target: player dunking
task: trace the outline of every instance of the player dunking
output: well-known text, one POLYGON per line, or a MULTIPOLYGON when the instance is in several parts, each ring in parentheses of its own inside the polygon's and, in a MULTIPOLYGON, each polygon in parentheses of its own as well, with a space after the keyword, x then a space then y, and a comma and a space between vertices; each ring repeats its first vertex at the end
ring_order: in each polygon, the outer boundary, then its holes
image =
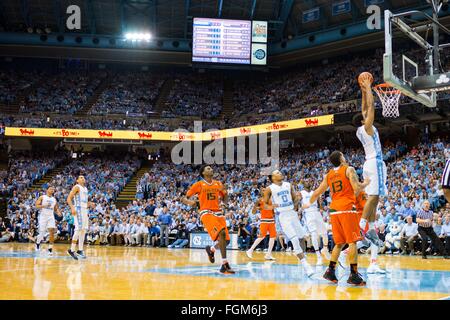
MULTIPOLYGON (((321 253, 322 253, 328 261, 330 258, 330 254, 328 250, 328 236, 326 227, 319 209, 317 201, 308 208, 303 210, 305 216, 306 224, 307 228, 311 235, 311 240, 316 254, 317 260, 316 265, 321 266, 323 263, 321 253), (321 238, 323 243, 323 247, 321 251, 319 249, 319 239, 321 238)), ((311 185, 308 181, 303 183, 304 189, 300 193, 301 198, 300 199, 302 204, 308 203, 313 193, 311 189, 311 185)))
POLYGON ((368 230, 364 235, 371 243, 371 265, 369 268, 376 273, 384 273, 384 271, 378 267, 377 258, 379 248, 383 246, 383 242, 378 237, 375 227, 376 212, 380 196, 387 196, 386 180, 387 172, 386 166, 383 160, 382 148, 378 131, 373 124, 375 116, 374 99, 371 86, 373 81, 372 75, 368 72, 364 72, 359 75, 358 80, 362 94, 362 113, 354 117, 353 124, 358 127, 356 135, 361 142, 365 152, 365 162, 363 168, 363 177, 370 179, 370 183, 365 190, 368 196, 359 225, 364 234, 367 224, 369 225, 368 230))
POLYGON ((293 187, 289 182, 283 181, 283 174, 278 170, 276 170, 271 173, 270 179, 272 183, 267 189, 266 187, 263 198, 265 205, 269 205, 271 199, 273 208, 279 216, 279 221, 283 232, 286 236, 286 242, 291 241, 294 249, 294 253, 298 258, 300 263, 308 277, 310 277, 315 273, 307 261, 300 244, 300 240, 305 237, 306 233, 300 222, 297 212, 298 208, 299 200, 295 192, 293 187))
POLYGON ((191 196, 198 195, 200 209, 201 221, 213 241, 218 243, 213 247, 207 246, 206 251, 211 263, 215 262, 214 254, 216 247, 221 251, 222 261, 220 272, 224 274, 234 274, 235 272, 230 266, 227 260, 226 247, 230 240, 225 218, 220 207, 220 198, 224 204, 227 200, 227 191, 221 182, 213 179, 213 170, 211 166, 207 165, 200 168, 200 172, 201 180, 193 184, 188 191, 185 197, 182 198, 182 202, 190 206, 194 206, 198 203, 193 200, 188 200, 191 196))
MULTIPOLYGON (((263 196, 261 196, 254 205, 252 212, 255 214, 258 208, 260 211, 260 234, 251 247, 246 253, 251 260, 253 258, 252 254, 255 249, 265 238, 268 233, 270 235, 269 244, 267 253, 265 256, 265 260, 275 260, 275 258, 271 255, 277 234, 276 229, 274 215, 274 208, 270 200, 268 206, 264 202, 263 196)), ((261 188, 261 195, 263 195, 265 191, 265 188, 261 188)))
POLYGON ((54 253, 52 252, 54 241, 54 236, 56 227, 54 214, 55 210, 60 218, 62 215, 55 198, 53 195, 56 189, 53 186, 48 187, 45 195, 39 197, 35 205, 37 209, 40 209, 39 220, 39 232, 38 236, 36 240, 36 251, 39 251, 41 243, 47 231, 49 232, 49 239, 48 254, 51 255, 54 253))
POLYGON ((80 175, 76 180, 77 184, 73 187, 67 198, 67 202, 71 210, 72 215, 74 216, 74 223, 75 227, 71 245, 67 252, 71 256, 77 261, 79 257, 85 259, 86 257, 83 251, 84 240, 89 226, 88 211, 88 206, 94 206, 94 204, 88 201, 88 190, 86 186, 86 181, 84 176, 80 175), (78 242, 78 251, 75 252, 76 248, 77 240, 78 242))
POLYGON ((357 213, 355 209, 355 204, 356 200, 355 193, 357 193, 368 184, 368 182, 360 183, 354 168, 348 165, 342 153, 338 151, 335 151, 328 157, 334 168, 329 171, 319 186, 313 193, 308 203, 304 204, 302 208, 306 209, 313 205, 324 192, 329 188, 332 200, 330 206, 330 215, 333 238, 335 245, 332 252, 329 267, 324 275, 324 278, 334 283, 338 282, 335 272, 336 265, 341 251, 345 244, 349 244, 349 257, 351 268, 351 272, 349 277, 347 283, 355 285, 365 285, 365 281, 362 278, 357 269, 357 255, 356 242, 362 239, 359 229, 357 213))

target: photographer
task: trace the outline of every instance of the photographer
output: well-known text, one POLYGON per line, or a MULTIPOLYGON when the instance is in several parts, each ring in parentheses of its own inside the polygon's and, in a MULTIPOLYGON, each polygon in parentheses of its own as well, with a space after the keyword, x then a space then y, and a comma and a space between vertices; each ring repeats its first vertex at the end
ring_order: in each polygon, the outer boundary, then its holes
POLYGON ((248 249, 250 245, 251 237, 251 228, 249 224, 248 223, 247 219, 242 220, 244 221, 241 220, 238 226, 238 245, 240 250, 248 250, 248 249))
POLYGON ((178 228, 177 236, 176 234, 176 239, 172 244, 167 247, 169 248, 183 248, 187 246, 188 244, 188 233, 186 228, 184 224, 179 224, 177 230, 178 228))

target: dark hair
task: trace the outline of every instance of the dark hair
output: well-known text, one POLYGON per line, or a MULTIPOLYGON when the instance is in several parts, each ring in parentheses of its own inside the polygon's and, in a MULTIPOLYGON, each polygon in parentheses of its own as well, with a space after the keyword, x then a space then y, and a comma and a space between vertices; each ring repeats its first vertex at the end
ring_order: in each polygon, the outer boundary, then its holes
POLYGON ((202 165, 199 170, 199 173, 202 178, 204 178, 204 177, 203 173, 206 167, 211 166, 206 164, 204 165, 202 165))
POLYGON ((356 127, 357 127, 361 126, 362 122, 364 119, 364 118, 362 114, 363 113, 358 113, 354 115, 352 119, 352 125, 356 127))
POLYGON ((339 167, 341 164, 341 157, 342 153, 340 151, 336 150, 331 153, 329 157, 329 161, 333 164, 334 167, 339 167))

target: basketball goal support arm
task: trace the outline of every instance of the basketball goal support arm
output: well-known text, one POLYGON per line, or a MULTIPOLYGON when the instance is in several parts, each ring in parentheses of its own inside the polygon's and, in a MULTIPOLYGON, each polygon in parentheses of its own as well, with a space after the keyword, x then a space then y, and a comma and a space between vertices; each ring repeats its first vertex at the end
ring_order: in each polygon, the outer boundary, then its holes
POLYGON ((411 89, 410 87, 405 85, 402 80, 398 79, 392 72, 393 55, 392 48, 392 25, 394 25, 404 33, 413 41, 427 51, 427 55, 431 55, 428 60, 428 68, 431 75, 434 71, 432 53, 433 55, 433 46, 431 45, 404 22, 400 18, 403 16, 414 14, 423 14, 427 19, 438 25, 443 27, 445 32, 448 32, 448 29, 444 27, 438 22, 424 13, 419 11, 410 11, 398 14, 394 14, 389 10, 385 10, 384 20, 385 18, 385 53, 383 57, 383 77, 385 82, 394 87, 400 90, 401 89, 404 94, 412 98, 429 107, 435 107, 436 103, 435 93, 428 97, 424 94, 418 94, 411 89))

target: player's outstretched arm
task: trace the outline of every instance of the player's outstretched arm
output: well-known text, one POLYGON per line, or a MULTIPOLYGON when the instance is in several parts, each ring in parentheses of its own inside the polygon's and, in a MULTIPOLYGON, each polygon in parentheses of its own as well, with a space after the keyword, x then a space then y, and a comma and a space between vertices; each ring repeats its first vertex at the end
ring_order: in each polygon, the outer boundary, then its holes
POLYGON ((293 185, 291 185, 291 193, 294 205, 294 210, 297 211, 298 211, 299 199, 298 195, 295 191, 293 185))
POLYGON ((369 73, 361 75, 361 79, 360 86, 362 94, 362 111, 364 118, 364 126, 366 131, 368 135, 373 135, 374 131, 373 130, 373 126, 375 114, 374 102, 374 98, 371 85, 372 85, 372 80, 371 75, 369 73))
POLYGON ((227 189, 228 189, 226 185, 224 183, 222 186, 221 195, 222 199, 222 203, 226 203, 228 200, 228 193, 227 189))
POLYGON ((256 202, 253 204, 252 213, 252 214, 256 214, 258 207, 258 202, 256 202))
POLYGON ((182 203, 192 207, 196 206, 197 202, 195 200, 191 200, 188 198, 190 198, 196 194, 197 194, 200 192, 199 188, 198 183, 194 183, 188 191, 187 190, 186 196, 182 197, 181 200, 182 203))
POLYGON ((75 195, 79 192, 79 190, 78 186, 74 186, 69 194, 67 199, 67 203, 69 206, 71 210, 72 215, 76 216, 76 211, 74 206, 73 203, 73 199, 75 195))
POLYGON ((309 208, 312 204, 316 202, 319 198, 328 188, 327 182, 326 179, 323 179, 323 180, 317 189, 315 190, 314 191, 310 199, 310 202, 306 204, 303 205, 302 208, 305 209, 309 208))
POLYGON ((181 201, 182 203, 192 207, 196 206, 196 202, 195 200, 191 200, 186 196, 185 196, 181 198, 181 201))
POLYGON ((58 203, 56 203, 54 209, 54 211, 56 211, 58 216, 62 217, 62 214, 59 207, 58 203))
POLYGON ((355 195, 358 195, 370 182, 370 180, 368 179, 364 180, 364 182, 360 183, 358 177, 354 168, 349 166, 346 171, 346 175, 349 179, 353 189, 355 193, 355 195))
POLYGON ((36 202, 35 205, 35 206, 37 209, 41 209, 45 207, 42 205, 42 202, 43 198, 41 195, 36 202))
MULTIPOLYGON (((269 206, 269 203, 271 195, 271 190, 270 188, 266 188, 264 192, 263 197, 264 206, 269 206)), ((277 206, 273 206, 274 209, 277 206)))

